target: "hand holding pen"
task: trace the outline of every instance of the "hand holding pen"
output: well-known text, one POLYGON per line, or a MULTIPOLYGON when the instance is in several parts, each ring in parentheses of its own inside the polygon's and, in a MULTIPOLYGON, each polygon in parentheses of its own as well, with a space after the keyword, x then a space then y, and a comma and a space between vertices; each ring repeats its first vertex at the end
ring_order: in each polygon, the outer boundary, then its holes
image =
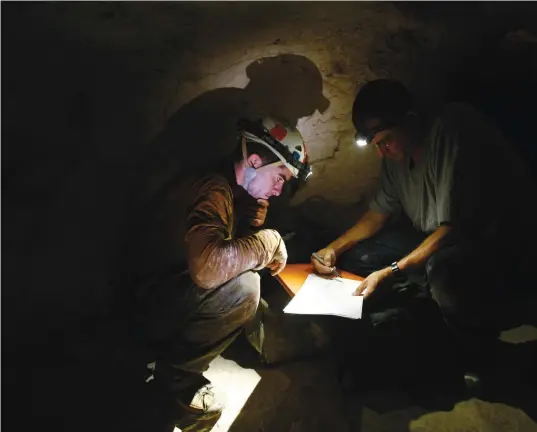
POLYGON ((326 248, 312 254, 312 257, 311 261, 314 268, 319 274, 331 274, 337 277, 342 277, 337 271, 335 267, 336 256, 334 250, 330 248, 326 248))

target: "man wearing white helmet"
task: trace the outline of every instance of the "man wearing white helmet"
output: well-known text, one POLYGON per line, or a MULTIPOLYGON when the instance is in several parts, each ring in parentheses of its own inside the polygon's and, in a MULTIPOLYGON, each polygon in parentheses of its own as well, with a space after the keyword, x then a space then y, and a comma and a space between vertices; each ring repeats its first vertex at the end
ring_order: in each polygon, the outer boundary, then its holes
POLYGON ((285 245, 278 231, 260 228, 265 220, 269 199, 282 193, 283 185, 292 178, 303 180, 312 172, 306 160, 306 151, 302 137, 295 128, 270 118, 258 122, 243 120, 239 123, 240 132, 237 149, 228 160, 212 170, 172 182, 142 218, 139 232, 143 238, 134 242, 142 252, 135 262, 136 272, 144 288, 146 309, 143 320, 150 340, 157 353, 156 367, 151 385, 156 392, 159 407, 167 411, 154 417, 174 417, 165 427, 177 426, 184 430, 205 423, 215 424, 223 408, 216 400, 211 384, 202 375, 211 361, 231 343, 255 314, 260 297, 260 278, 256 271, 268 268, 274 276, 284 268, 287 258, 285 245))

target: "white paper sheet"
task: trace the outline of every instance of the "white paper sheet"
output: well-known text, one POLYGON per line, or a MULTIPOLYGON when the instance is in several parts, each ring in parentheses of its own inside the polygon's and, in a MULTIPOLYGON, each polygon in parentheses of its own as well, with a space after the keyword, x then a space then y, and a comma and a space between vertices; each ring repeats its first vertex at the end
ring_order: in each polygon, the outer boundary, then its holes
POLYGON ((323 278, 314 274, 310 274, 300 290, 284 309, 284 313, 297 314, 324 315, 334 315, 354 319, 358 319, 362 317, 363 296, 352 296, 352 294, 360 284, 361 282, 349 279, 342 278, 332 279, 323 278))

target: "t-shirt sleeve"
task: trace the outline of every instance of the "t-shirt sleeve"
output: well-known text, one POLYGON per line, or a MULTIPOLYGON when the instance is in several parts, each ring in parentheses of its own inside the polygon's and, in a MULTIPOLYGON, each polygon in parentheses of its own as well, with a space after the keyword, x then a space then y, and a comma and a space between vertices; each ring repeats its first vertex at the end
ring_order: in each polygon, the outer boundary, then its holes
POLYGON ((385 160, 383 160, 381 170, 379 183, 378 184, 374 195, 369 205, 370 210, 384 214, 392 214, 397 213, 400 209, 400 202, 396 188, 393 179, 393 177, 389 169, 385 160))

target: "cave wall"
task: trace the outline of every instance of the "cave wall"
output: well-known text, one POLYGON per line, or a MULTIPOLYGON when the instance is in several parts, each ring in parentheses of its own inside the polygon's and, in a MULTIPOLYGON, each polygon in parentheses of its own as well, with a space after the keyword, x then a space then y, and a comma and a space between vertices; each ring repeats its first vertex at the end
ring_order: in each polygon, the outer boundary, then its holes
MULTIPOLYGON (((199 147, 196 139, 186 134, 159 150, 159 138, 177 121, 177 113, 190 103, 195 113, 207 116, 198 133, 212 136, 217 149, 220 133, 215 121, 230 118, 226 103, 244 106, 244 88, 256 81, 247 70, 259 60, 291 54, 292 84, 279 82, 278 67, 264 72, 269 88, 257 88, 253 95, 264 109, 291 109, 306 140, 314 172, 311 182, 294 197, 294 205, 316 195, 343 203, 363 201, 376 181, 380 161, 373 150, 354 147, 350 108, 359 84, 379 76, 400 79, 419 95, 424 106, 433 108, 447 95, 449 75, 464 69, 467 56, 478 56, 489 38, 532 25, 535 9, 528 5, 465 3, 325 3, 321 2, 229 3, 220 2, 16 3, 2 2, 2 53, 3 305, 14 326, 13 337, 18 340, 50 339, 50 328, 76 324, 80 317, 107 312, 114 291, 112 276, 119 252, 120 234, 133 209, 131 197, 150 196, 187 159, 188 149, 199 147), (163 155, 167 167, 153 167, 146 179, 146 160, 155 153, 163 155), (330 104, 319 112, 309 102, 314 92, 313 103, 326 98, 330 104), (315 68, 322 78, 322 93, 315 89, 315 68), (313 71, 301 67, 302 60, 314 65, 313 71)), ((213 151, 204 147, 200 155, 217 154, 228 147, 213 151)))

